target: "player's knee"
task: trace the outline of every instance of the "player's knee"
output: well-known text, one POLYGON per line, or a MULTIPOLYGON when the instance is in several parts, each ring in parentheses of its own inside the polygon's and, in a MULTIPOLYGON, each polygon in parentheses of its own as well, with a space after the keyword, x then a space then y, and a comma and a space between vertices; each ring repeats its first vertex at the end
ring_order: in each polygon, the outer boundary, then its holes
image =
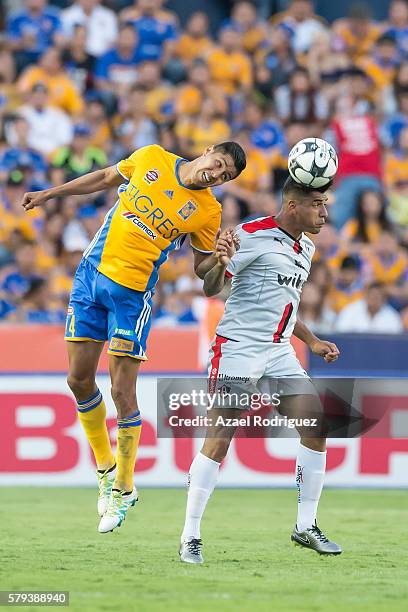
POLYGON ((118 414, 118 418, 124 418, 134 413, 137 408, 136 396, 135 392, 125 389, 118 385, 113 384, 111 390, 111 395, 116 407, 118 414))
POLYGON ((325 452, 326 450, 326 439, 324 438, 320 438, 304 437, 306 438, 301 438, 301 444, 311 450, 319 452, 325 452))
POLYGON ((221 440, 213 439, 209 440, 207 439, 204 444, 202 451, 202 453, 212 460, 220 463, 224 459, 227 454, 230 445, 230 441, 225 439, 221 440))
POLYGON ((67 383, 69 387, 79 402, 88 398, 94 392, 95 386, 95 381, 94 377, 82 376, 77 376, 70 373, 67 378, 67 383))

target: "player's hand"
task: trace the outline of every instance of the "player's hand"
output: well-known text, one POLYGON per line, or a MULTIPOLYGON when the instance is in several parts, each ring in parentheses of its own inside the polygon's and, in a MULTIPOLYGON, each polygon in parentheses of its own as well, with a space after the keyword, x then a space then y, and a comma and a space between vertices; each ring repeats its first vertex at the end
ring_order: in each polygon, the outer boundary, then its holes
POLYGON ((338 347, 334 343, 327 341, 318 339, 310 345, 310 348, 313 353, 323 357, 325 361, 329 363, 337 360, 340 354, 338 347))
POLYGON ((239 244, 239 240, 235 233, 231 229, 227 229, 219 233, 216 241, 215 254, 217 258, 219 263, 226 267, 229 263, 232 257, 235 253, 239 244))
POLYGON ((36 207, 42 206, 48 201, 49 197, 48 193, 45 189, 44 191, 28 192, 24 194, 22 203, 22 207, 27 211, 36 207))

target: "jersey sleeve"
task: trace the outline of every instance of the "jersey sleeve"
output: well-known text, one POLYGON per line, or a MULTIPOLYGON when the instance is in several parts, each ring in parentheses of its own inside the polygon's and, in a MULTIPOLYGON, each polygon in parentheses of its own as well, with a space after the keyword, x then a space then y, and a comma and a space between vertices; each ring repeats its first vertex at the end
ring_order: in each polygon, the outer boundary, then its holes
POLYGON ((214 252, 216 236, 221 224, 221 210, 216 215, 212 216, 198 231, 190 234, 190 238, 191 246, 196 250, 203 253, 210 254, 214 252))
POLYGON ((135 169, 140 162, 144 159, 146 155, 152 152, 152 148, 158 145, 147 145, 149 146, 142 147, 136 151, 129 157, 121 160, 117 163, 116 168, 117 172, 128 182, 132 176, 135 169))
POLYGON ((232 258, 226 269, 226 277, 231 278, 239 273, 253 262, 257 258, 259 254, 255 248, 253 235, 246 232, 241 227, 237 227, 236 232, 240 240, 240 246, 232 258))

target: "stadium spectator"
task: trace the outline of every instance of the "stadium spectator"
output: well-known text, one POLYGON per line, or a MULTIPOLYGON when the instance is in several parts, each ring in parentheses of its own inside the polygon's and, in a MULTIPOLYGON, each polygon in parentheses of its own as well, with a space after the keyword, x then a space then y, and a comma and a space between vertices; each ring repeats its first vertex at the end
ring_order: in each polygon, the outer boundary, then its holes
POLYGON ((16 232, 25 240, 33 241, 40 237, 43 226, 43 215, 41 212, 30 215, 25 214, 21 209, 20 203, 23 196, 29 185, 25 179, 24 173, 26 169, 16 168, 9 173, 7 179, 0 192, 0 238, 7 243, 12 239, 12 235, 16 232))
POLYGON ((399 64, 399 56, 395 39, 391 34, 383 34, 377 41, 371 54, 360 59, 357 64, 368 76, 371 80, 374 86, 378 96, 382 96, 384 92, 393 82, 396 75, 399 64))
POLYGON ((288 83, 291 75, 296 66, 296 59, 291 46, 289 35, 283 30, 277 27, 274 28, 270 27, 265 42, 255 54, 254 60, 255 64, 255 87, 266 99, 272 99, 274 88, 288 83))
POLYGON ((36 248, 35 243, 29 240, 21 241, 21 243, 15 252, 15 263, 2 270, 2 274, 0 280, 0 290, 2 298, 9 303, 16 305, 29 288, 30 282, 39 278, 37 265, 36 248))
POLYGON ((345 306, 362 298, 364 285, 361 273, 361 263, 357 257, 345 256, 341 262, 339 270, 337 271, 333 285, 328 296, 328 304, 336 313, 340 312, 345 306))
POLYGON ((9 44, 14 53, 18 72, 31 63, 35 62, 48 48, 54 44, 61 45, 63 41, 62 30, 59 11, 56 7, 47 3, 47 0, 24 0, 25 7, 11 14, 8 19, 6 33, 9 44))
POLYGON ((384 175, 385 184, 390 191, 397 189, 402 184, 408 183, 408 126, 405 126, 399 133, 397 140, 397 148, 388 152, 385 158, 384 175))
POLYGON ((54 150, 69 143, 72 138, 72 123, 68 115, 59 109, 52 107, 49 103, 49 94, 47 86, 43 83, 39 82, 33 86, 28 99, 28 103, 21 107, 20 113, 27 121, 29 125, 29 133, 27 142, 32 148, 36 149, 46 156, 54 150))
POLYGON ((380 25, 375 23, 371 20, 371 11, 368 2, 357 2, 352 4, 347 18, 343 18, 334 23, 333 27, 333 31, 336 35, 342 47, 349 55, 351 59, 356 60, 368 54, 381 34, 382 29, 380 25))
POLYGON ((391 304, 399 310, 408 303, 408 258, 405 250, 399 245, 397 237, 390 231, 384 231, 379 236, 374 244, 373 249, 368 258, 368 263, 372 279, 377 282, 382 283, 385 287, 391 304))
POLYGON ((99 0, 79 0, 62 11, 61 16, 64 37, 68 40, 72 37, 74 30, 77 25, 82 25, 86 28, 87 38, 86 48, 88 53, 96 57, 98 57, 107 51, 116 42, 118 33, 117 18, 113 11, 103 6, 99 0))
POLYGON ((132 24, 138 33, 140 54, 147 59, 154 61, 161 61, 162 65, 166 65, 170 58, 174 55, 178 34, 177 30, 178 20, 175 14, 169 11, 163 10, 164 0, 135 0, 134 5, 128 9, 124 9, 120 16, 121 20, 132 24))
POLYGON ((71 180, 89 172, 94 171, 107 165, 107 157, 103 150, 89 144, 89 138, 91 134, 89 126, 84 123, 79 123, 74 126, 72 142, 54 152, 51 158, 52 167, 63 169, 64 173, 63 182, 71 180))
POLYGON ((313 237, 316 249, 314 257, 314 262, 319 262, 324 263, 331 272, 336 272, 340 267, 343 260, 348 254, 343 243, 339 241, 337 232, 331 223, 326 223, 323 231, 313 237))
POLYGON ((29 94, 35 84, 41 82, 47 87, 49 94, 49 103, 70 115, 77 115, 81 113, 83 109, 83 102, 79 93, 72 81, 69 78, 63 67, 61 53, 56 47, 51 47, 41 56, 38 66, 29 66, 21 75, 18 82, 18 87, 21 92, 25 94, 29 94))
POLYGON ((100 98, 96 95, 88 98, 84 114, 84 121, 89 126, 91 131, 90 142, 93 146, 99 147, 105 149, 110 140, 112 135, 111 124, 108 118, 105 106, 100 98))
POLYGON ((95 57, 88 52, 86 46, 86 28, 82 25, 78 24, 74 26, 72 34, 68 41, 67 46, 63 51, 62 60, 65 69, 69 78, 82 96, 88 91, 93 88, 95 57))
POLYGON ((128 24, 121 24, 119 31, 119 37, 115 46, 98 58, 95 67, 94 77, 97 89, 115 94, 120 96, 127 93, 132 85, 136 83, 138 75, 137 66, 144 60, 149 59, 149 56, 144 56, 141 47, 138 47, 138 42, 137 33, 132 25, 128 24))
POLYGON ((200 110, 203 99, 208 97, 212 98, 220 114, 226 115, 228 108, 228 102, 226 94, 212 82, 207 64, 201 59, 196 59, 189 67, 186 82, 178 87, 175 100, 175 112, 180 117, 197 114, 200 110))
POLYGON ((26 290, 17 309, 8 316, 7 320, 11 322, 28 323, 53 324, 61 324, 65 322, 66 310, 60 306, 53 304, 49 285, 49 281, 44 278, 35 278, 30 281, 26 290))
POLYGON ((30 146, 28 142, 29 134, 29 126, 27 120, 23 117, 17 116, 8 127, 7 131, 9 132, 13 144, 3 149, 0 158, 0 181, 3 182, 7 180, 9 174, 15 170, 24 168, 24 173, 30 190, 34 189, 36 185, 45 184, 48 167, 48 162, 41 153, 30 146))
POLYGON ((219 46, 210 52, 207 59, 210 71, 211 77, 218 86, 224 89, 229 96, 238 93, 247 93, 252 86, 253 80, 252 67, 250 59, 248 55, 243 48, 243 43, 239 31, 229 25, 220 31, 219 38, 219 46))
POLYGON ((214 47, 214 42, 209 33, 209 20, 207 14, 201 11, 198 11, 191 14, 186 24, 185 31, 181 34, 174 47, 174 55, 178 57, 187 67, 195 60, 200 59, 204 59, 214 47))
POLYGON ((176 123, 175 128, 175 133, 178 138, 181 153, 187 158, 190 159, 200 155, 210 145, 215 142, 222 142, 229 139, 230 131, 229 125, 223 117, 219 115, 215 104, 212 98, 207 98, 202 101, 200 112, 196 116, 184 118, 181 117, 176 123))
POLYGON ((386 293, 383 286, 379 283, 373 283, 367 287, 362 299, 352 303, 342 309, 337 318, 335 324, 335 331, 342 333, 379 333, 388 334, 399 333, 403 331, 403 326, 400 315, 387 302, 386 293))
POLYGON ((159 124, 171 121, 173 119, 174 107, 174 99, 175 95, 174 88, 168 83, 161 78, 161 69, 158 63, 151 61, 145 61, 139 66, 138 81, 138 85, 146 92, 146 107, 148 115, 152 120, 159 124))
POLYGON ((325 28, 326 24, 322 18, 313 12, 313 4, 312 0, 290 0, 288 10, 275 16, 271 20, 273 25, 277 25, 285 31, 289 36, 291 40, 292 46, 296 54, 303 54, 308 51, 316 34, 317 34, 325 28))
POLYGON ((316 334, 327 334, 332 332, 336 316, 335 312, 326 306, 324 298, 321 291, 317 285, 310 281, 305 284, 302 290, 302 295, 299 307, 299 318, 316 334))
POLYGON ((318 129, 319 122, 323 122, 329 117, 329 108, 326 100, 319 92, 315 92, 307 69, 298 65, 290 76, 289 84, 280 86, 275 93, 275 103, 278 116, 284 123, 302 122, 307 123, 311 131, 318 129))
POLYGON ((123 119, 118 128, 121 143, 123 147, 121 154, 117 158, 124 158, 128 154, 133 151, 147 145, 156 143, 158 140, 158 132, 155 123, 147 116, 146 103, 146 93, 140 86, 136 85, 131 90, 127 97, 127 109, 122 112, 123 119))
POLYGON ((401 57, 405 57, 408 53, 408 5, 406 0, 392 0, 389 6, 389 19, 385 31, 385 35, 393 37, 396 41, 398 48, 401 57))
POLYGON ((253 3, 247 0, 240 0, 232 7, 231 17, 222 24, 222 26, 232 27, 239 32, 242 38, 244 51, 252 55, 262 46, 266 39, 267 28, 265 22, 258 19, 257 10, 253 3))
POLYGON ((344 79, 349 73, 351 67, 351 63, 346 53, 338 50, 335 45, 335 40, 331 31, 325 30, 317 33, 314 38, 307 55, 306 64, 314 88, 320 88, 331 101, 334 97, 335 93, 344 87, 344 79))
POLYGON ((378 126, 374 116, 368 114, 362 115, 356 114, 355 99, 353 95, 347 94, 337 100, 337 111, 332 126, 335 141, 335 145, 339 159, 339 167, 336 179, 336 199, 332 213, 332 219, 337 228, 341 228, 347 220, 354 216, 358 193, 363 189, 381 190, 382 169, 381 160, 381 152, 378 131, 378 126))
POLYGON ((268 163, 264 155, 251 143, 250 136, 250 130, 243 129, 234 135, 234 139, 242 146, 246 153, 246 159, 247 163, 245 169, 232 185, 225 185, 224 191, 233 195, 240 201, 241 206, 245 210, 245 203, 248 207, 249 211, 253 212, 257 210, 257 201, 262 193, 270 192, 272 187, 272 174, 268 163))
POLYGON ((367 246, 375 243, 383 231, 389 231, 391 227, 386 214, 386 202, 383 194, 377 191, 365 190, 360 193, 357 203, 356 214, 354 218, 349 220, 342 229, 341 235, 350 252, 367 252, 367 246))

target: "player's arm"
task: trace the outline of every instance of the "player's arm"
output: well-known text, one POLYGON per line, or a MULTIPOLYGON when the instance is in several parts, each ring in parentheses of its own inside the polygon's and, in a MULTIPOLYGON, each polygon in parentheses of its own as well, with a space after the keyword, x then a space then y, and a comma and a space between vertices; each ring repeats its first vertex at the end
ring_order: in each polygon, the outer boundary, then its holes
POLYGON ((216 244, 216 250, 214 254, 215 262, 212 268, 208 270, 204 278, 204 282, 203 289, 206 296, 209 297, 213 296, 221 292, 224 286, 226 278, 225 274, 227 267, 230 262, 232 257, 236 251, 236 239, 232 231, 227 229, 219 235, 216 244))
POLYGON ((60 197, 89 194, 105 190, 111 187, 117 186, 123 183, 123 177, 117 171, 116 166, 110 166, 110 167, 92 172, 59 186, 36 192, 28 192, 24 195, 22 204, 23 208, 27 211, 35 207, 42 206, 49 200, 53 198, 60 197))
POLYGON ((214 267, 217 262, 217 259, 215 253, 209 254, 205 254, 200 252, 193 249, 194 263, 194 270, 199 278, 203 279, 208 271, 214 267))
POLYGON ((293 334, 299 339, 309 346, 310 350, 314 353, 323 357, 328 362, 332 362, 338 359, 340 352, 337 346, 331 342, 319 339, 301 320, 297 319, 294 329, 293 334))

